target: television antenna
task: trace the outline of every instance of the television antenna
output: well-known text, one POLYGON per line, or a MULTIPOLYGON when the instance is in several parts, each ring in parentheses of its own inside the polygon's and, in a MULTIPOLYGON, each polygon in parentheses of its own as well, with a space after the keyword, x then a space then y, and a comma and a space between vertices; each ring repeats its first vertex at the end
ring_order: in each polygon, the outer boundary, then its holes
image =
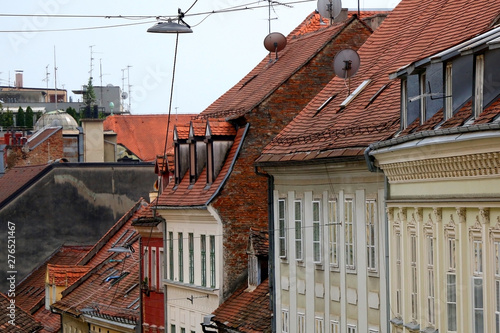
MULTIPOLYGON (((318 0, 317 4, 317 8, 320 15, 322 17, 328 18, 330 22, 330 24, 332 24, 334 19, 339 15, 342 9, 342 5, 341 0, 318 0)), ((321 23, 321 19, 320 17, 320 21, 321 23)))

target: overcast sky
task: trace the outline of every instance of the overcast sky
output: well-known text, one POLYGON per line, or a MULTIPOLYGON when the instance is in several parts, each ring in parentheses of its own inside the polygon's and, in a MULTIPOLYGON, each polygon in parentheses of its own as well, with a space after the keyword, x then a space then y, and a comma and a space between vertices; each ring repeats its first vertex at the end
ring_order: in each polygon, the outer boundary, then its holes
MULTIPOLYGON (((169 98, 172 75, 175 35, 146 33, 147 29, 156 23, 155 16, 175 16, 179 7, 185 12, 196 0, 151 0, 147 1, 127 0, 89 0, 83 1, 61 0, 22 0, 9 2, 2 11, 0 18, 0 43, 2 50, 0 65, 0 85, 14 84, 16 70, 23 70, 24 87, 41 88, 54 88, 56 71, 57 88, 67 90, 74 100, 80 98, 70 92, 82 88, 92 74, 94 86, 113 84, 131 93, 124 104, 130 103, 131 114, 168 113, 169 98), (96 18, 72 17, 68 18, 40 16, 45 15, 92 15, 96 18), (9 17, 4 14, 19 14, 23 16, 9 17), (134 17, 112 18, 119 15, 134 17), (150 18, 138 18, 141 14, 150 18)), ((235 84, 268 54, 262 43, 269 31, 269 10, 267 1, 239 0, 199 0, 183 19, 192 26, 194 33, 179 35, 179 40, 172 113, 199 113, 235 84), (211 14, 205 14, 213 11, 217 12, 245 4, 252 9, 211 14)), ((275 2, 289 5, 273 5, 271 11, 271 30, 287 34, 305 19, 317 6, 317 1, 280 0, 275 2)), ((400 0, 360 0, 361 9, 383 9, 396 7, 400 0)), ((357 10, 358 0, 342 0, 342 7, 357 10)))

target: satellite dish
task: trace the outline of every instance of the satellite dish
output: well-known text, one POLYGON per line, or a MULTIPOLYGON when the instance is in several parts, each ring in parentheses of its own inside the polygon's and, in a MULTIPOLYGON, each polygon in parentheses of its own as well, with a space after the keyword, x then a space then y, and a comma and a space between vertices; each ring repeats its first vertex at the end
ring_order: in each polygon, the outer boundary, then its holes
POLYGON ((326 18, 333 19, 337 17, 340 13, 342 9, 342 7, 341 0, 318 0, 317 5, 318 11, 321 16, 326 18))
POLYGON ((121 96, 123 100, 124 99, 127 99, 128 97, 128 93, 126 92, 122 92, 121 96))
POLYGON ((266 49, 270 52, 278 52, 284 49, 287 43, 286 37, 282 34, 278 32, 272 32, 265 37, 264 41, 264 45, 266 49))
POLYGON ((338 52, 334 59, 333 68, 334 66, 334 71, 337 76, 341 78, 347 79, 356 74, 360 66, 360 58, 357 52, 351 49, 345 49, 339 52, 338 52))

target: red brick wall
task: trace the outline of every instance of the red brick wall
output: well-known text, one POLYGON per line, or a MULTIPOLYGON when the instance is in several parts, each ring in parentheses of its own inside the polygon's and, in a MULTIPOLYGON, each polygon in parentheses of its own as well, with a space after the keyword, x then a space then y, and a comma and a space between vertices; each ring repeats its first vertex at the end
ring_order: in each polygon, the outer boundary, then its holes
POLYGON ((268 230, 267 178, 257 175, 254 168, 254 161, 259 157, 262 150, 307 104, 335 75, 332 67, 334 56, 341 50, 347 48, 358 49, 371 34, 371 30, 362 23, 355 20, 336 38, 262 103, 244 117, 238 121, 242 123, 250 122, 250 128, 237 161, 230 177, 226 183, 224 189, 214 202, 214 206, 221 216, 224 224, 224 293, 225 297, 229 295, 241 276, 247 270, 247 258, 246 249, 250 227, 268 230))
POLYGON ((50 161, 55 161, 56 159, 63 158, 63 142, 62 129, 52 135, 46 140, 42 142, 32 150, 28 152, 23 152, 20 146, 12 147, 12 150, 8 154, 8 159, 9 167, 16 166, 37 165, 46 164, 50 161), (14 165, 10 165, 13 161, 14 165))
MULTIPOLYGON (((150 291, 149 296, 143 293, 143 323, 148 324, 150 327, 156 325, 156 327, 160 327, 164 326, 164 296, 163 289, 158 290, 154 287, 150 285, 150 291)), ((149 261, 149 271, 148 276, 151 276, 151 247, 156 247, 158 282, 160 275, 160 265, 159 254, 160 256, 159 248, 163 248, 163 242, 162 238, 148 238, 142 238, 142 244, 141 253, 144 254, 144 247, 149 247, 148 257, 143 259, 149 261)), ((145 274, 140 274, 142 278, 145 274)), ((148 282, 151 283, 151 277, 148 282)))

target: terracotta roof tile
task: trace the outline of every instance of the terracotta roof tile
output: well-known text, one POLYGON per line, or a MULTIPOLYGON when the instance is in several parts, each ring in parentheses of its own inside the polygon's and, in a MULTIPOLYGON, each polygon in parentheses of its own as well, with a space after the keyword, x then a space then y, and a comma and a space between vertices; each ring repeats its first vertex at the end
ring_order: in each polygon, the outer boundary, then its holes
POLYGON ((88 272, 90 268, 85 266, 65 265, 61 265, 47 264, 47 274, 46 283, 53 285, 67 287, 71 285, 79 279, 88 272))
POLYGON ((12 319, 8 315, 8 311, 9 311, 7 307, 11 305, 10 300, 4 293, 0 293, 0 306, 2 310, 0 317, 0 331, 7 333, 30 333, 39 332, 43 327, 40 322, 38 322, 29 314, 17 306, 15 306, 15 325, 11 325, 8 321, 12 319))
POLYGON ((216 316, 211 319, 219 325, 243 332, 253 333, 262 332, 271 332, 271 324, 272 312, 270 309, 269 283, 267 278, 255 290, 247 290, 245 285, 241 287, 212 313, 216 316))
MULTIPOLYGON (((488 29, 500 11, 500 2, 483 0, 472 3, 467 0, 448 1, 444 0, 402 0, 398 6, 391 12, 381 25, 367 40, 358 51, 361 61, 361 66, 357 74, 351 78, 349 84, 340 78, 334 78, 278 136, 263 150, 263 154, 302 154, 296 158, 301 160, 306 152, 358 147, 363 148, 374 142, 386 140, 399 130, 400 102, 400 84, 391 84, 373 100, 377 92, 385 85, 394 81, 389 79, 390 74, 411 63, 437 53, 466 40, 488 29), (339 104, 366 79, 372 80, 367 87, 342 110, 339 104), (332 95, 338 96, 322 109, 317 109, 332 95)), ((257 162, 265 160, 262 156, 257 162)), ((360 154, 356 150, 351 153, 360 154)))
POLYGON ((268 256, 269 248, 269 236, 267 231, 258 230, 251 228, 250 230, 250 234, 247 249, 247 254, 253 254, 259 256, 268 256))
MULTIPOLYGON (((168 115, 160 114, 156 115, 118 115, 108 116, 103 123, 104 130, 110 130, 117 133, 117 142, 130 150, 143 161, 149 162, 153 162, 158 154, 163 154, 165 146, 165 134, 167 129, 168 115)), ((184 114, 180 115, 170 115, 169 138, 169 146, 172 146, 172 135, 175 124, 181 124, 188 123, 194 115, 190 114, 184 114)))
MULTIPOLYGON (((161 194, 156 203, 160 206, 195 206, 206 205, 209 201, 219 190, 224 185, 224 181, 229 174, 234 163, 248 127, 238 128, 231 147, 228 152, 223 165, 219 173, 213 183, 207 187, 206 178, 206 166, 203 170, 194 184, 190 184, 189 175, 189 169, 186 173, 180 183, 176 186, 175 182, 170 182, 161 194)), ((229 133, 233 133, 234 129, 229 133)))

